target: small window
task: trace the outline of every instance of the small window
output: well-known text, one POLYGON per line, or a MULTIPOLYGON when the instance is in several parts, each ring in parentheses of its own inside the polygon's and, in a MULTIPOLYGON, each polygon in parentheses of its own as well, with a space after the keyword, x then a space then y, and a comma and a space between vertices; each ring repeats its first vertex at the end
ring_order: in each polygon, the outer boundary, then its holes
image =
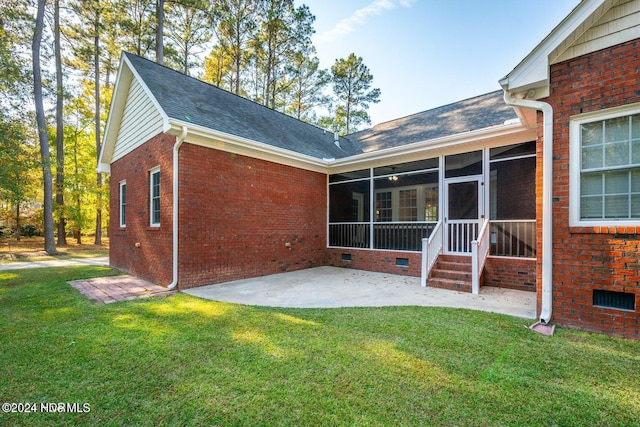
POLYGON ((126 181, 121 181, 119 184, 120 207, 119 222, 120 227, 126 227, 126 181))
POLYGON ((157 168, 150 171, 150 226, 160 226, 160 172, 159 168, 157 168))
POLYGON ((392 192, 377 192, 376 195, 376 221, 381 222, 388 222, 392 221, 392 192))
POLYGON ((352 255, 347 253, 343 253, 341 256, 342 261, 352 261, 352 255))
POLYGON ((417 189, 410 189, 406 190, 399 190, 399 221, 417 221, 418 217, 417 196, 417 189))
POLYGON ((593 290, 593 305, 599 307, 624 310, 635 311, 635 295, 636 294, 603 290, 593 290))

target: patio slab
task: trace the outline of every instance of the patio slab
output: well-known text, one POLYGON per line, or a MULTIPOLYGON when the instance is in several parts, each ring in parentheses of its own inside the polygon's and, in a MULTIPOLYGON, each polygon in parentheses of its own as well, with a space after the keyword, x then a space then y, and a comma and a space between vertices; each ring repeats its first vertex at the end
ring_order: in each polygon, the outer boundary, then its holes
POLYGON ((124 275, 77 280, 67 282, 88 298, 96 303, 103 304, 165 294, 170 294, 174 292, 169 290, 165 287, 131 276, 124 275))
POLYGON ((420 286, 420 278, 333 267, 318 267, 303 270, 188 289, 182 292, 198 297, 218 301, 260 306, 303 308, 368 307, 395 306, 428 306, 465 308, 498 313, 532 319, 536 317, 536 293, 492 287, 482 287, 478 295, 448 290, 420 286))

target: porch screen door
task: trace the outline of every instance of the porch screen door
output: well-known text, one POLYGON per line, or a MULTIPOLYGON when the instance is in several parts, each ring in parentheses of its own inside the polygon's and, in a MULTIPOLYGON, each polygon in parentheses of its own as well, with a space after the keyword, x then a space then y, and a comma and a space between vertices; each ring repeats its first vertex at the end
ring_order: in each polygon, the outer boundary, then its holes
POLYGON ((479 179, 463 180, 457 180, 446 184, 446 205, 447 211, 445 216, 447 235, 446 241, 447 247, 447 252, 453 254, 471 254, 471 242, 476 239, 479 231, 481 208, 480 204, 481 202, 480 191, 481 187, 479 179))

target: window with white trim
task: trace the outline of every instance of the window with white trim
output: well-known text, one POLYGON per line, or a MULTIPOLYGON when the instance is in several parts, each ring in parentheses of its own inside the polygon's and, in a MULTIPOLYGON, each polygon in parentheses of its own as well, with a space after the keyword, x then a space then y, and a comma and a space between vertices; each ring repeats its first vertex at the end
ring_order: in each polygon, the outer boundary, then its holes
POLYGON ((119 223, 120 227, 126 227, 126 180, 119 182, 119 205, 120 209, 119 216, 119 223))
POLYGON ((625 109, 616 109, 596 119, 589 115, 584 118, 572 122, 571 130, 573 165, 574 173, 572 179, 573 188, 572 199, 572 222, 576 224, 586 224, 592 222, 612 222, 619 223, 640 221, 640 112, 637 105, 633 114, 625 114, 625 109), (575 169, 580 170, 576 175, 575 169))
POLYGON ((160 226, 160 168, 155 168, 150 171, 150 226, 160 226))

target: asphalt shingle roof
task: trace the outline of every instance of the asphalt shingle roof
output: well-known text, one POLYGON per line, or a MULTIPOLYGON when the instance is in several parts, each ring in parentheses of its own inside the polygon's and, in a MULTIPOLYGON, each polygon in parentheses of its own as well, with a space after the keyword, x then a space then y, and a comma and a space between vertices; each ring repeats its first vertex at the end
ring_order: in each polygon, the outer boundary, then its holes
POLYGON ((505 104, 502 90, 493 92, 401 118, 376 125, 371 128, 345 136, 365 152, 369 152, 462 133, 502 124, 506 121, 518 118, 513 108, 505 104))
POLYGON ((189 122, 208 128, 311 156, 319 159, 328 158, 340 159, 365 152, 370 152, 467 132, 502 124, 506 121, 518 118, 513 108, 505 104, 500 90, 380 124, 368 129, 340 138, 340 148, 335 145, 332 133, 239 96, 136 55, 124 53, 165 112, 171 118, 189 122))
POLYGON ((340 138, 341 149, 335 145, 333 133, 301 121, 192 77, 188 76, 144 58, 128 53, 124 53, 165 112, 171 118, 189 122, 226 133, 318 158, 343 158, 360 152, 354 145, 344 138, 340 138))

